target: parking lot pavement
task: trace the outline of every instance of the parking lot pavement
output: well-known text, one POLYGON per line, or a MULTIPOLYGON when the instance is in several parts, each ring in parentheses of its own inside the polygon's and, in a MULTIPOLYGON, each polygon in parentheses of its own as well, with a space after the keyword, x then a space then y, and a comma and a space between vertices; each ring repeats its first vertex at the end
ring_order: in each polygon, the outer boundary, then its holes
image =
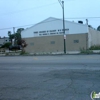
POLYGON ((80 55, 82 56, 77 55, 73 56, 74 55, 70 56, 66 55, 68 56, 49 56, 21 57, 0 57, 0 100, 91 100, 90 95, 92 91, 100 92, 100 60, 99 62, 100 56, 98 55, 80 55))

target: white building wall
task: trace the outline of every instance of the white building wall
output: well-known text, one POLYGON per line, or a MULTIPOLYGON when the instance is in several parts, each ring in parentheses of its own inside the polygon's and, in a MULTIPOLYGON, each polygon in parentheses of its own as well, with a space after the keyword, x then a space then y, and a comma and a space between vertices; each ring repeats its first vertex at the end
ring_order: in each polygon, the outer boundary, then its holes
POLYGON ((10 42, 9 39, 9 37, 3 37, 5 38, 0 38, 0 46, 8 42, 10 42))
POLYGON ((80 33, 78 34, 84 33, 88 33, 88 26, 83 24, 71 22, 67 22, 65 23, 66 27, 70 28, 69 29, 69 34, 77 34, 80 33))
POLYGON ((89 46, 90 47, 94 45, 100 45, 100 32, 91 28, 89 28, 89 41, 88 39, 89 43, 88 42, 89 46))
MULTIPOLYGON (((48 35, 50 35, 50 33, 55 33, 53 32, 47 32, 48 31, 56 30, 56 33, 59 33, 55 35, 58 35, 63 34, 63 29, 62 31, 63 27, 63 21, 59 19, 53 18, 49 18, 37 24, 30 28, 23 31, 22 30, 21 36, 22 34, 22 38, 26 38, 30 37, 41 36, 39 35, 40 33, 39 32, 41 31, 46 31, 46 33, 48 35), (37 32, 39 33, 35 33, 33 32, 37 32)), ((84 33, 88 33, 87 25, 85 25, 81 24, 68 21, 65 21, 65 28, 68 29, 70 29, 65 32, 67 34, 73 34, 84 33)))
POLYGON ((92 44, 92 37, 89 29, 88 27, 89 32, 88 33, 88 48, 90 48, 92 44))

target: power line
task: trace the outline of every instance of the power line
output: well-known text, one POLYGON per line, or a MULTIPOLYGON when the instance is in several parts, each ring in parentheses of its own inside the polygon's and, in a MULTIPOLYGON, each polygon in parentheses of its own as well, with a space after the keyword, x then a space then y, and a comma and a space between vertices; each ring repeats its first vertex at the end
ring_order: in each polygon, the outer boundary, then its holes
MULTIPOLYGON (((36 25, 41 23, 45 23, 55 21, 59 19, 54 19, 54 20, 43 22, 42 22, 35 24, 31 24, 19 26, 15 26, 15 28, 23 27, 28 26, 36 25)), ((0 29, 1 30, 13 29, 12 28, 14 27, 10 27, 8 28, 4 28, 0 29)))
MULTIPOLYGON (((42 23, 46 23, 58 20, 60 20, 60 18, 59 18, 57 19, 56 19, 48 21, 40 22, 36 24, 31 24, 19 26, 15 26, 15 28, 24 27, 28 26, 37 25, 42 23)), ((77 17, 73 18, 64 18, 67 19, 96 19, 100 18, 100 17, 77 17)), ((5 30, 12 29, 14 27, 10 27, 8 28, 4 28, 0 29, 1 30, 5 30)))
POLYGON ((15 28, 23 27, 27 26, 31 26, 36 24, 29 24, 28 25, 16 26, 15 28))
POLYGON ((59 2, 55 2, 50 4, 40 6, 27 9, 19 10, 14 12, 10 12, 5 14, 0 14, 0 15, 4 15, 13 14, 17 13, 24 12, 31 10, 40 8, 53 5, 58 3, 59 2))
POLYGON ((10 27, 8 28, 4 28, 0 29, 1 30, 5 30, 12 29, 14 27, 10 27))
MULTIPOLYGON (((34 25, 35 24, 31 24, 27 25, 17 26, 15 28, 23 27, 28 26, 34 25)), ((1 30, 5 30, 12 29, 14 27, 10 27, 8 28, 4 28, 0 29, 1 30)))
POLYGON ((63 6, 62 5, 62 1, 60 0, 58 0, 58 1, 61 6, 62 8, 63 6))
POLYGON ((100 17, 76 17, 74 18, 64 18, 67 19, 99 19, 100 17))
MULTIPOLYGON (((0 14, 1 15, 6 15, 18 13, 27 11, 40 8, 53 5, 58 3, 59 2, 55 2, 53 3, 40 6, 34 7, 27 9, 19 10, 14 12, 10 12, 5 14, 0 14)), ((70 0, 68 0, 64 2, 70 1, 70 0)), ((71 0, 72 1, 74 0, 71 0)), ((19 2, 18 1, 18 3, 19 3, 19 2)))

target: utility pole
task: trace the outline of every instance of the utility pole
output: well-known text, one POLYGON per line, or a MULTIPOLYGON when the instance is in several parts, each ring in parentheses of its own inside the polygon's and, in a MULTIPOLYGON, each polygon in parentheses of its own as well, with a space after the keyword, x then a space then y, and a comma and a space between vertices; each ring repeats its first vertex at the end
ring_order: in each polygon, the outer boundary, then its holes
POLYGON ((66 55, 66 41, 65 28, 65 23, 64 10, 64 1, 62 1, 63 14, 63 27, 64 39, 64 52, 66 55))
POLYGON ((86 19, 86 23, 88 26, 88 19, 86 19))
MULTIPOLYGON (((86 50, 88 49, 88 37, 89 37, 89 33, 86 35, 86 50)), ((88 19, 86 19, 86 25, 87 25, 87 28, 88 28, 88 19)), ((88 29, 89 30, 89 29, 88 29)))
POLYGON ((63 12, 63 29, 64 41, 64 54, 66 54, 66 40, 65 27, 65 23, 64 10, 64 1, 58 0, 62 8, 63 12))
MULTIPOLYGON (((14 37, 14 38, 12 42, 12 45, 15 45, 15 36, 14 37)), ((13 27, 13 34, 15 35, 15 27, 13 27)))
POLYGON ((15 27, 13 27, 13 34, 15 34, 15 27))

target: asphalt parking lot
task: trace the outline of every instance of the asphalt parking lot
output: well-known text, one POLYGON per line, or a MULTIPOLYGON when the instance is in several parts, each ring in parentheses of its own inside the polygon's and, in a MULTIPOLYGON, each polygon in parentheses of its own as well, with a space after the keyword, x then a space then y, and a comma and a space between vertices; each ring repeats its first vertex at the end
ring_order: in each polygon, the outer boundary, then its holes
POLYGON ((11 56, 5 57, 0 57, 0 100, 91 100, 90 95, 92 91, 100 92, 100 55, 61 55, 57 56, 17 56, 9 57, 11 56))

